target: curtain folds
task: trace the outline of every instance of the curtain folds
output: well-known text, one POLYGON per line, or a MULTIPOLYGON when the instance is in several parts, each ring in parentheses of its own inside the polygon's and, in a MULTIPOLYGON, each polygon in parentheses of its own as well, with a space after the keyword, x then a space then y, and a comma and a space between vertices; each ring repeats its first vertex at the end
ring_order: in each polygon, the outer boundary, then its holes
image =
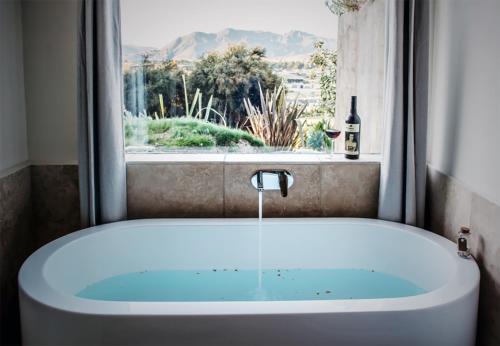
POLYGON ((429 0, 386 0, 386 37, 384 111, 387 127, 381 171, 378 218, 424 227, 425 204, 427 121, 429 38, 429 0))
POLYGON ((82 223, 85 227, 126 219, 126 171, 124 155, 124 139, 122 123, 122 75, 120 5, 119 0, 82 0, 79 34, 79 113, 78 117, 80 198, 82 223))

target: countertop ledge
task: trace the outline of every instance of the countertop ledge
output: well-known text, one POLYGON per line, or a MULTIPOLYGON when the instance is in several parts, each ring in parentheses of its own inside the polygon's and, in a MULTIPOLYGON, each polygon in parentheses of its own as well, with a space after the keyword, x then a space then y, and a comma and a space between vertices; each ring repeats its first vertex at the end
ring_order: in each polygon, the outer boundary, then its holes
POLYGON ((236 164, 253 164, 257 163, 262 164, 334 164, 338 163, 345 164, 380 164, 381 160, 381 155, 377 154, 362 154, 358 160, 349 160, 345 158, 343 154, 334 154, 333 156, 329 154, 268 154, 195 154, 146 153, 136 154, 130 153, 126 155, 126 161, 128 165, 157 164, 180 163, 213 163, 236 164))

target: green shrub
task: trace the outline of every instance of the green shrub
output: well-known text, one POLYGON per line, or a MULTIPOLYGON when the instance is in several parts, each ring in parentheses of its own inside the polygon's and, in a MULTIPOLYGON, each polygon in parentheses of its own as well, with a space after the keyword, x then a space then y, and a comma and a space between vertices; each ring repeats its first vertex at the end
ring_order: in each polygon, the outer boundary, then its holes
POLYGON ((191 134, 180 138, 173 142, 171 146, 176 147, 212 147, 216 144, 214 140, 211 136, 205 135, 195 134, 191 134))
POLYGON ((241 139, 241 135, 240 137, 239 134, 229 131, 221 131, 215 134, 215 139, 218 146, 230 146, 235 144, 233 143, 239 143, 237 142, 241 139))
POLYGON ((320 151, 323 149, 324 145, 324 133, 325 132, 316 130, 311 133, 307 139, 307 147, 311 148, 315 150, 320 151))
POLYGON ((264 142, 260 139, 255 137, 248 133, 243 131, 239 131, 242 133, 242 139, 246 140, 251 146, 259 147, 263 147, 265 146, 264 142))
POLYGON ((193 118, 169 118, 155 119, 147 118, 125 117, 125 127, 126 145, 132 145, 133 143, 140 144, 137 140, 138 135, 136 131, 142 128, 147 128, 146 132, 142 136, 149 145, 172 148, 193 147, 210 147, 219 146, 232 147, 236 148, 240 145, 247 143, 251 146, 256 147, 263 147, 264 143, 261 140, 242 130, 234 129, 193 118))
POLYGON ((212 133, 216 140, 218 146, 232 146, 242 141, 242 140, 248 142, 251 146, 260 147, 264 146, 263 142, 257 138, 254 137, 245 131, 226 128, 218 129, 212 133))
POLYGON ((159 119, 152 121, 148 122, 148 133, 153 134, 158 134, 166 132, 172 127, 172 122, 167 119, 159 119))
POLYGON ((326 135, 325 131, 331 127, 331 119, 322 119, 314 124, 310 130, 307 134, 307 147, 320 151, 324 149, 330 149, 332 145, 332 140, 326 135))

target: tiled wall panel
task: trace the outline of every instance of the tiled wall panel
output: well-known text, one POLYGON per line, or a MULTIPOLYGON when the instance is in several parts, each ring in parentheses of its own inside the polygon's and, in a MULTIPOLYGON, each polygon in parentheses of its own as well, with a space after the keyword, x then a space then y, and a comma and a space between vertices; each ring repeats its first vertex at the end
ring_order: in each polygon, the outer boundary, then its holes
POLYGON ((472 251, 480 267, 481 275, 478 324, 478 345, 500 345, 500 207, 475 193, 471 191, 459 181, 428 166, 427 213, 427 228, 450 239, 455 242, 461 225, 469 226, 471 230, 471 245, 472 251))

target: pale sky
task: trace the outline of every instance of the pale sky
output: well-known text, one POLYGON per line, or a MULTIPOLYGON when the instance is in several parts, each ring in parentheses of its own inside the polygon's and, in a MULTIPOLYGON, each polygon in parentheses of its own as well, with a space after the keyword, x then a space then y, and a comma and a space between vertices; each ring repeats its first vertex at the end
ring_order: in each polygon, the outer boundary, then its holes
POLYGON ((122 37, 123 43, 161 48, 177 37, 196 31, 209 32, 217 32, 227 28, 268 31, 281 34, 293 30, 303 31, 327 38, 336 38, 337 30, 337 17, 329 11, 322 0, 121 0, 122 20, 122 37))

